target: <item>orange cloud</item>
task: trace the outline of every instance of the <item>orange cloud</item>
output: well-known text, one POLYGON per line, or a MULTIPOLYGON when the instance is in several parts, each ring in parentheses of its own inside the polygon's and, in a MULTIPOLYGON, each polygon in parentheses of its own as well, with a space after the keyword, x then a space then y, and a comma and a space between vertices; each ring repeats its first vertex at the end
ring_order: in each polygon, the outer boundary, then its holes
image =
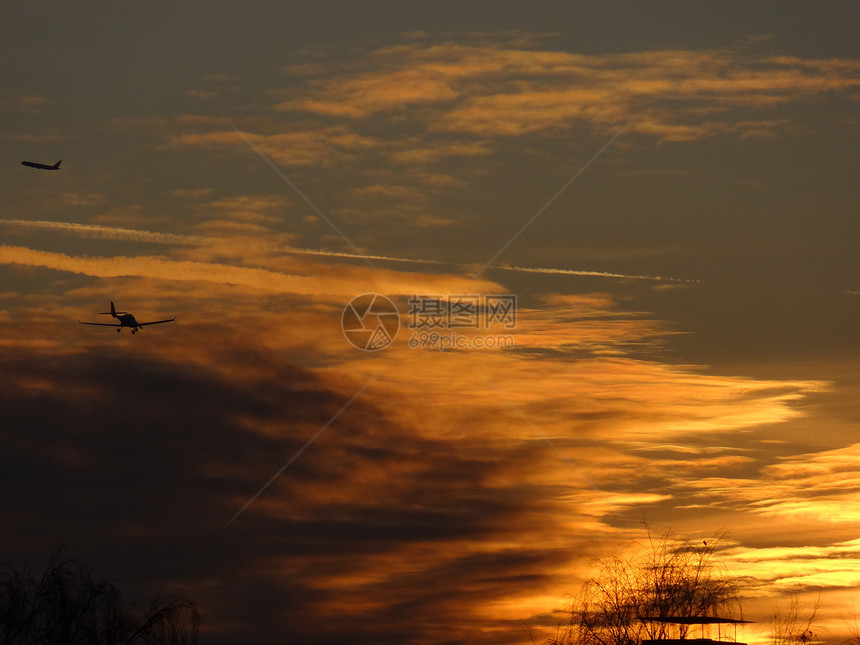
POLYGON ((433 163, 447 157, 462 157, 483 156, 491 154, 490 143, 486 141, 470 142, 466 141, 436 142, 430 143, 417 138, 397 142, 397 148, 404 148, 390 153, 391 158, 398 163, 412 165, 433 163))
POLYGON ((19 112, 26 114, 40 114, 48 104, 48 100, 44 97, 32 95, 8 95, 0 96, 0 110, 7 110, 19 112))
POLYGON ((286 196, 279 194, 272 195, 227 197, 212 201, 195 204, 196 213, 211 220, 226 219, 244 222, 275 222, 283 218, 290 200, 286 196))
POLYGON ((656 136, 664 140, 691 140, 723 132, 736 132, 748 136, 766 136, 775 130, 746 125, 747 119, 733 119, 730 109, 758 108, 813 99, 829 93, 849 92, 860 86, 860 65, 854 60, 809 60, 787 57, 758 57, 742 50, 674 50, 588 56, 563 52, 510 48, 502 44, 470 46, 454 43, 427 46, 419 43, 374 51, 363 61, 380 71, 352 73, 348 71, 327 80, 308 83, 305 97, 283 101, 277 109, 361 119, 380 112, 395 112, 409 108, 434 131, 466 133, 481 136, 516 135, 565 129, 578 120, 602 129, 628 124, 630 131, 656 136), (722 116, 706 122, 694 115, 703 110, 722 116))
POLYGON ((282 110, 298 110, 333 116, 349 117, 353 118, 366 116, 379 111, 453 99, 457 96, 444 72, 426 69, 400 69, 388 72, 370 73, 351 80, 344 80, 334 87, 329 86, 329 92, 325 99, 300 99, 283 103, 277 107, 282 110))
MULTIPOLYGON (((357 152, 378 147, 380 142, 372 138, 361 136, 343 127, 337 127, 267 135, 246 131, 245 136, 264 154, 280 164, 287 166, 331 165, 337 162, 354 160, 357 152)), ((231 129, 205 132, 190 132, 168 137, 167 148, 207 148, 229 146, 249 152, 248 147, 236 132, 231 129)))

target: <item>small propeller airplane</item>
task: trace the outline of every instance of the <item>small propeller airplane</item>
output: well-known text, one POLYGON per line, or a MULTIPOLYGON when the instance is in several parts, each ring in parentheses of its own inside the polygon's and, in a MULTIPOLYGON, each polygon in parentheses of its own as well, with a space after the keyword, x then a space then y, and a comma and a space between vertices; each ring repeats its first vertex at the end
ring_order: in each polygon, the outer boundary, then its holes
POLYGON ((132 314, 127 312, 117 312, 113 301, 111 301, 111 312, 100 312, 100 315, 110 315, 118 320, 120 323, 106 323, 78 321, 80 324, 115 327, 117 332, 121 332, 122 327, 127 327, 131 329, 131 333, 136 334, 143 326, 172 322, 176 320, 176 318, 162 320, 149 322, 138 322, 132 314))

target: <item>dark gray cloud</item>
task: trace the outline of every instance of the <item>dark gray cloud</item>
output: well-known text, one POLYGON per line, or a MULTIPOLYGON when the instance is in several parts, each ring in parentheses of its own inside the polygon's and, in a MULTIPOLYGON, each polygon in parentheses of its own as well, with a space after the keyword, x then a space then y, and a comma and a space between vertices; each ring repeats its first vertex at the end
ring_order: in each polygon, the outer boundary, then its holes
POLYGON ((423 438, 388 421, 368 396, 358 400, 247 511, 228 527, 225 521, 349 398, 306 369, 279 362, 249 348, 242 363, 251 377, 233 378, 213 368, 138 356, 121 358, 114 347, 101 346, 68 356, 1 355, 0 371, 13 376, 0 394, 5 423, 0 438, 0 488, 8 527, 2 541, 2 557, 10 563, 39 562, 63 542, 101 573, 138 595, 168 583, 179 585, 201 605, 208 642, 280 642, 288 636, 311 642, 442 642, 445 629, 464 642, 471 629, 465 608, 470 603, 501 598, 514 586, 540 585, 547 565, 560 557, 555 549, 476 548, 483 541, 510 534, 518 518, 546 504, 541 491, 515 481, 504 487, 487 487, 487 478, 505 470, 511 453, 464 440, 456 445, 423 438), (356 613, 342 607, 345 598, 373 598, 375 609, 356 613), (410 552, 426 551, 424 560, 409 564, 410 552), (439 625, 447 619, 461 621, 457 628, 439 625))

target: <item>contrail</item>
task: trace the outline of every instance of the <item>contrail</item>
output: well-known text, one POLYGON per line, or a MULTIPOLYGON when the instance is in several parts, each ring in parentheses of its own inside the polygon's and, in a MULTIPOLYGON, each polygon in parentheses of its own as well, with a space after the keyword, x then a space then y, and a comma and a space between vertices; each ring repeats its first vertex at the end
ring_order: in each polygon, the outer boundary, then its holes
MULTIPOLYGON (((138 229, 133 229, 59 221, 39 220, 0 220, 0 225, 49 230, 93 238, 113 240, 182 245, 207 244, 224 238, 207 236, 161 233, 138 229)), ((638 274, 630 274, 579 269, 571 269, 536 267, 526 267, 501 264, 490 268, 509 272, 628 279, 694 284, 702 280, 638 274)), ((277 250, 290 254, 378 261, 398 263, 443 266, 459 269, 468 269, 470 265, 430 259, 393 256, 360 254, 347 251, 336 251, 289 246, 279 246, 277 250)))
POLYGON ((0 225, 51 230, 72 233, 87 237, 114 240, 148 242, 164 244, 194 244, 204 242, 207 238, 168 233, 160 233, 142 230, 70 222, 39 220, 30 221, 26 220, 0 220, 0 225))
POLYGON ((394 256, 390 256, 366 254, 359 254, 348 252, 342 252, 298 247, 287 246, 280 249, 287 253, 328 257, 333 257, 359 259, 367 259, 393 262, 438 265, 445 265, 458 266, 451 263, 437 260, 408 258, 394 256))
MULTIPOLYGON (((177 244, 181 245, 204 244, 227 238, 219 238, 215 236, 205 236, 161 233, 139 229, 131 229, 99 225, 84 224, 73 222, 42 220, 0 220, 0 224, 12 227, 33 228, 66 233, 92 238, 125 241, 134 241, 164 244, 177 244)), ((289 246, 282 246, 277 249, 287 253, 307 255, 363 259, 367 258, 384 261, 423 264, 451 264, 435 260, 419 259, 380 255, 373 255, 289 246)))
POLYGON ((654 276, 639 274, 628 274, 587 270, 566 269, 533 267, 525 267, 506 265, 495 265, 494 269, 516 272, 555 275, 569 275, 644 280, 681 283, 702 283, 702 281, 697 279, 689 279, 661 276, 654 276))
POLYGON ((534 222, 576 179, 587 170, 592 163, 623 133, 627 126, 626 125, 613 135, 601 149, 596 153, 538 210, 478 271, 476 275, 480 275, 527 229, 531 226, 534 222))

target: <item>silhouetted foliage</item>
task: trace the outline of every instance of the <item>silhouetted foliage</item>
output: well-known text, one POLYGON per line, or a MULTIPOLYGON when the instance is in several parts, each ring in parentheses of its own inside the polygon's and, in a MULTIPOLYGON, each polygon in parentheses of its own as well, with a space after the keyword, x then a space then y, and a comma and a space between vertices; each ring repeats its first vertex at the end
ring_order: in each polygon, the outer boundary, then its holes
POLYGON ((643 639, 686 638, 690 625, 672 625, 662 622, 643 620, 649 618, 720 616, 728 618, 741 609, 735 585, 726 572, 715 564, 714 555, 721 543, 721 536, 703 541, 701 545, 691 545, 670 532, 655 540, 648 534, 648 544, 628 557, 615 556, 595 562, 600 572, 585 582, 580 594, 573 600, 570 623, 559 637, 547 641, 547 645, 637 645, 643 639))
POLYGON ((77 558, 66 556, 61 549, 55 553, 41 577, 37 579, 27 570, 18 571, 7 564, 0 564, 0 644, 5 645, 132 645, 184 645, 198 642, 199 614, 194 603, 173 592, 161 592, 154 597, 146 611, 125 606, 120 591, 110 583, 94 581, 87 566, 77 558))

